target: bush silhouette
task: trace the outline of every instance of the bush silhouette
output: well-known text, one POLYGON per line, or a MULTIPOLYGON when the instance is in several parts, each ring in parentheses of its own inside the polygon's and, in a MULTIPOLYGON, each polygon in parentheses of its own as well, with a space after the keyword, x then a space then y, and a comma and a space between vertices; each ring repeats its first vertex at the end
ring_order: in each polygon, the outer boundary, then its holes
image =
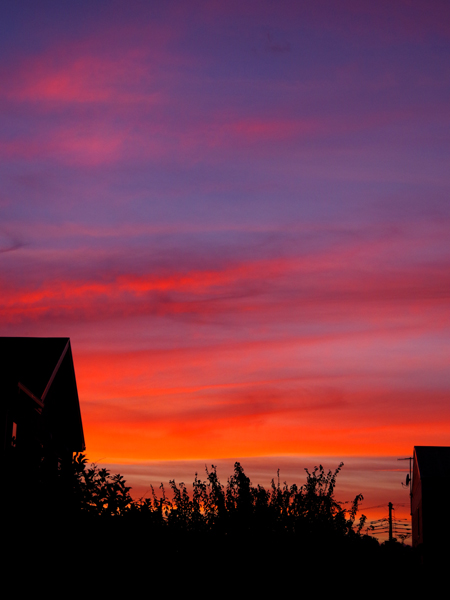
POLYGON ((108 469, 98 467, 94 464, 87 466, 87 459, 84 454, 78 453, 73 456, 72 464, 73 470, 73 495, 72 499, 75 512, 86 515, 97 516, 115 516, 124 515, 130 508, 133 502, 129 493, 130 489, 121 474, 111 475, 108 469))
POLYGON ((273 480, 270 489, 252 485, 239 462, 235 462, 233 474, 229 478, 225 487, 220 483, 215 466, 206 471, 206 480, 201 480, 196 473, 191 495, 183 482, 177 485, 174 479, 170 481, 172 499, 168 498, 162 483, 159 498, 152 486, 151 497, 133 500, 130 494, 130 488, 121 475, 111 475, 107 469, 92 465, 88 467, 86 457, 82 454, 76 454, 73 461, 73 499, 75 512, 81 516, 126 517, 150 523, 155 530, 177 532, 182 531, 196 533, 214 532, 220 534, 300 534, 303 539, 312 539, 318 536, 339 539, 360 537, 365 520, 364 514, 355 525, 358 507, 363 495, 356 496, 350 510, 345 510, 335 498, 336 478, 342 467, 342 462, 334 472, 325 470, 321 465, 310 472, 306 469, 306 482, 303 486, 280 484, 279 471, 277 481, 273 480))

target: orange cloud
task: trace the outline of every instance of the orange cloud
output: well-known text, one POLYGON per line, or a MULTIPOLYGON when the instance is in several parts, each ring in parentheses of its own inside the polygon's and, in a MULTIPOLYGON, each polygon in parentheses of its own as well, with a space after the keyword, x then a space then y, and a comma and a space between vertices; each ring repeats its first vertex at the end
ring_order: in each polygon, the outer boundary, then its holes
POLYGON ((103 451, 103 455, 114 461, 197 459, 206 457, 225 458, 232 456, 318 455, 341 456, 383 456, 402 455, 420 442, 425 445, 439 444, 448 431, 449 419, 444 422, 430 421, 415 426, 398 424, 373 427, 345 427, 345 420, 336 422, 334 427, 314 424, 298 419, 295 423, 287 424, 232 418, 218 421, 179 421, 176 428, 172 422, 166 423, 159 420, 128 423, 121 421, 119 417, 116 421, 87 419, 86 433, 91 454, 97 455, 103 451))
POLYGON ((450 423, 450 413, 447 390, 433 391, 426 386, 418 390, 406 387, 397 391, 381 387, 367 387, 368 376, 348 369, 334 377, 323 364, 314 375, 306 376, 300 367, 297 377, 281 378, 278 364, 266 364, 258 349, 230 343, 229 348, 179 348, 175 350, 82 354, 77 357, 77 374, 90 448, 97 454, 102 447, 109 460, 168 460, 206 457, 263 456, 286 454, 370 455, 375 456, 401 454, 414 445, 440 444, 450 423), (270 377, 250 381, 249 373, 266 374, 270 377), (223 360, 229 352, 235 359, 228 364, 223 360), (438 420, 428 415, 440 415, 438 420))

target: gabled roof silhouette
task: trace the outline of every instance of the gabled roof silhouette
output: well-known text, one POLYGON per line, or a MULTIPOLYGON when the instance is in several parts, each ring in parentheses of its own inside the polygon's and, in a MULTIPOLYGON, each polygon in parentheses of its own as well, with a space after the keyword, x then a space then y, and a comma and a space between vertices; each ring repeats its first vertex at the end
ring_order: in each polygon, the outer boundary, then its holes
POLYGON ((0 342, 0 355, 2 363, 1 380, 3 391, 2 396, 8 401, 16 395, 18 388, 33 400, 38 411, 45 414, 56 442, 60 441, 65 446, 72 451, 83 451, 85 446, 81 415, 71 348, 69 338, 1 337, 0 342))

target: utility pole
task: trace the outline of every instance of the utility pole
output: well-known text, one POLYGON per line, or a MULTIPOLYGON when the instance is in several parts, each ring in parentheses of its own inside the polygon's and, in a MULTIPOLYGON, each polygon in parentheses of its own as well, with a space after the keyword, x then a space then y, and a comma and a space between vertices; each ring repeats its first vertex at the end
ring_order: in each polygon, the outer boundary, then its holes
POLYGON ((392 542, 393 540, 393 531, 392 512, 393 505, 390 501, 388 504, 389 510, 389 542, 392 542))

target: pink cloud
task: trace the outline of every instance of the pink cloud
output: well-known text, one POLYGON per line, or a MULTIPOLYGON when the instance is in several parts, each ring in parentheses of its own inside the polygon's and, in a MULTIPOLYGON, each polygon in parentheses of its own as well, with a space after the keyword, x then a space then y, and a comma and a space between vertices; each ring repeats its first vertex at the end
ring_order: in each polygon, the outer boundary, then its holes
MULTIPOLYGON (((188 316, 200 319, 234 315, 235 320, 269 320, 280 323, 304 314, 319 322, 359 317, 371 327, 392 316, 398 320, 400 306, 427 320, 427 326, 439 327, 449 322, 444 313, 447 305, 450 267, 444 258, 434 262, 411 261, 411 249, 405 238, 393 235, 385 237, 350 238, 317 252, 273 258, 242 259, 238 261, 221 261, 209 266, 192 263, 170 267, 169 262, 164 270, 134 263, 132 270, 125 259, 122 265, 114 259, 117 266, 111 271, 102 269, 103 257, 92 256, 85 276, 49 273, 44 281, 24 272, 3 282, 4 295, 1 310, 4 318, 13 322, 43 318, 64 318, 93 320, 140 315, 169 316, 188 316)), ((430 245, 427 233, 423 238, 415 238, 413 252, 419 257, 430 245)), ((77 254, 69 250, 67 256, 75 266, 77 254)), ((84 265, 87 256, 82 252, 77 255, 84 265)), ((63 261, 65 254, 60 251, 54 256, 63 261)), ((435 230, 431 233, 437 242, 435 230)), ((173 257, 174 265, 180 259, 173 257)))
POLYGON ((232 121, 230 126, 224 126, 223 130, 239 138, 249 141, 258 142, 265 140, 273 141, 306 136, 310 137, 319 132, 323 133, 326 129, 326 123, 322 120, 316 118, 310 119, 276 119, 270 118, 262 119, 247 118, 249 119, 232 121))

